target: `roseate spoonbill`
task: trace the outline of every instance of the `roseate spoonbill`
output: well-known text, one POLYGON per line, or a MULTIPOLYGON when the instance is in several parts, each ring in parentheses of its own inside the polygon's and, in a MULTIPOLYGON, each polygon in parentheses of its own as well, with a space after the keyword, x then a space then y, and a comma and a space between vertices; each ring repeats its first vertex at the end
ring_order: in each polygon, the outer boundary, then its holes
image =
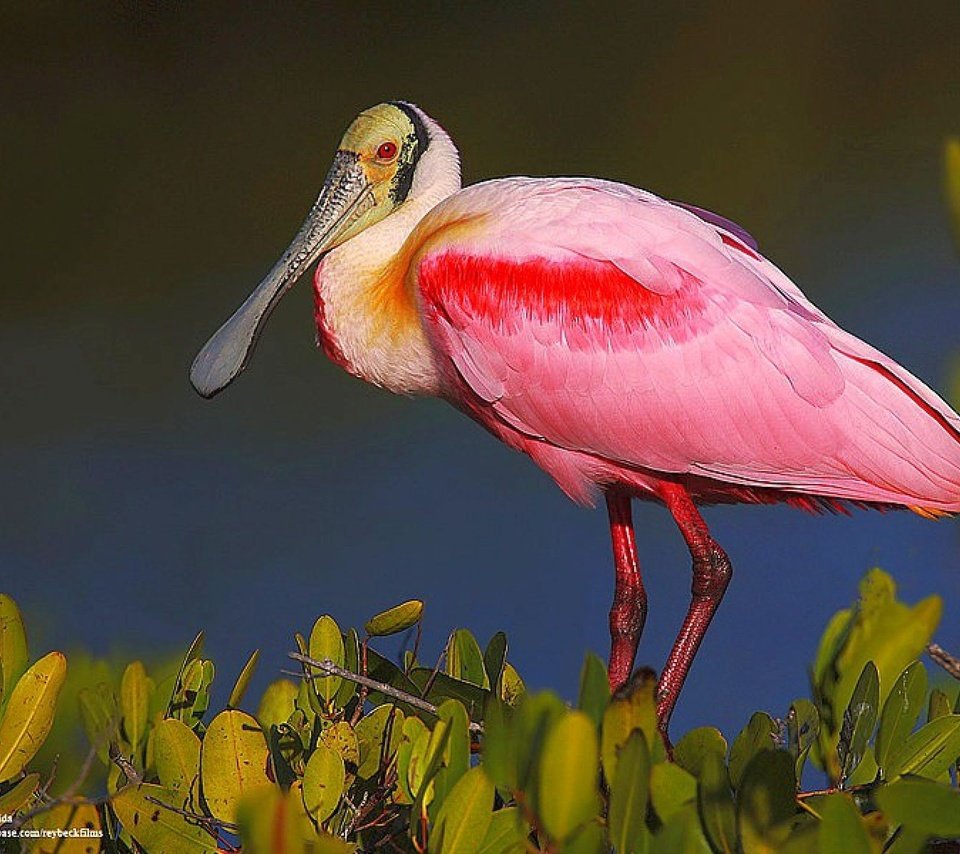
POLYGON ((658 682, 658 714, 664 732, 691 663, 731 577, 731 562, 707 529, 696 505, 722 502, 789 503, 807 510, 907 507, 929 518, 960 511, 960 417, 934 392, 893 360, 834 324, 776 267, 762 256, 750 235, 723 217, 622 184, 587 178, 504 178, 461 189, 458 152, 445 130, 413 104, 390 101, 362 112, 346 130, 317 200, 292 243, 255 291, 202 349, 192 367, 191 382, 204 398, 217 394, 243 370, 266 318, 287 289, 319 258, 314 283, 319 345, 347 372, 398 394, 441 396, 543 468, 574 501, 590 505, 603 494, 608 510, 615 568, 609 676, 613 688, 626 683, 647 613, 631 517, 631 498, 660 501, 670 511, 692 555, 692 603, 658 682))

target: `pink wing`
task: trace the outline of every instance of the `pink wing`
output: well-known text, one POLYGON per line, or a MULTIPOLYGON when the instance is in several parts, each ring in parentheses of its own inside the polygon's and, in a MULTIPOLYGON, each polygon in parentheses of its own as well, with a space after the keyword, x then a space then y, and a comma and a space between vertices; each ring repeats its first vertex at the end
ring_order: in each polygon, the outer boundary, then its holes
POLYGON ((730 232, 644 192, 616 184, 574 179, 508 179, 470 187, 437 209, 440 220, 480 214, 482 225, 430 243, 418 261, 418 284, 429 336, 448 364, 459 393, 473 396, 467 407, 495 432, 516 431, 523 439, 652 474, 685 475, 748 488, 960 511, 960 419, 937 395, 898 364, 832 323, 776 268, 730 232))

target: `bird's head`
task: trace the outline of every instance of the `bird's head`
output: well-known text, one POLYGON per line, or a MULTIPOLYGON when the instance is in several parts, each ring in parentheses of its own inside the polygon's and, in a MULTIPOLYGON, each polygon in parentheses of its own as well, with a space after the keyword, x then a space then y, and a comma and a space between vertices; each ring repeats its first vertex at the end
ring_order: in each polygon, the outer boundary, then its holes
POLYGON ((417 192, 418 185, 430 179, 419 164, 432 145, 452 151, 455 165, 456 151, 440 127, 415 106, 404 102, 386 102, 361 112, 345 132, 318 197, 303 224, 284 254, 242 305, 210 339, 193 362, 189 379, 198 393, 209 398, 225 388, 245 367, 267 318, 281 297, 318 258, 389 216, 417 192))

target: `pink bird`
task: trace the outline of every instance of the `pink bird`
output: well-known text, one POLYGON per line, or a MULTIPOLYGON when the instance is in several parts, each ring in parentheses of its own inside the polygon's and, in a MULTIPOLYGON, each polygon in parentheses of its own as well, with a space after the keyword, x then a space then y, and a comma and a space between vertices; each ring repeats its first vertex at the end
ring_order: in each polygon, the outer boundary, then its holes
POLYGON ((748 233, 722 217, 621 184, 586 178, 505 178, 461 189, 458 150, 441 127, 413 104, 391 101, 362 112, 345 133, 317 201, 290 247, 256 290, 205 346, 192 366, 191 379, 199 394, 209 398, 230 383, 244 367, 263 323, 283 292, 319 257, 315 283, 318 341, 327 355, 352 374, 398 394, 442 396, 509 446, 530 456, 576 502, 591 506, 603 495, 608 510, 615 566, 609 681, 615 689, 630 676, 647 611, 631 516, 631 498, 658 501, 670 511, 692 555, 692 601, 659 680, 658 713, 663 734, 691 664, 732 575, 731 563, 698 512, 698 504, 786 502, 807 510, 906 507, 928 518, 960 511, 960 418, 939 396, 896 362, 835 324, 759 251, 748 233))

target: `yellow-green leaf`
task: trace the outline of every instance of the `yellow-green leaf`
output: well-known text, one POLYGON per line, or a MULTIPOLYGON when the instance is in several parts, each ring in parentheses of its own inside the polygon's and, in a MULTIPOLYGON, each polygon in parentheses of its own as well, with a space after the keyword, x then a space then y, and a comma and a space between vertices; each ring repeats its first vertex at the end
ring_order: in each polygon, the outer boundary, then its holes
POLYGON ((36 662, 24 672, 11 691, 3 718, 0 722, 0 781, 8 780, 18 775, 36 754, 49 733, 52 726, 58 698, 66 675, 66 659, 60 652, 51 652, 36 662))
POLYGON ((392 706, 385 704, 374 709, 357 723, 355 731, 359 747, 360 758, 357 775, 366 780, 379 769, 385 735, 389 732, 390 739, 384 758, 388 760, 396 750, 399 743, 403 725, 403 715, 401 711, 392 706))
POLYGON ((892 825, 901 824, 911 828, 924 831, 929 834, 944 837, 960 836, 960 792, 947 785, 922 778, 905 778, 881 787, 875 793, 876 802, 892 825))
MULTIPOLYGON (((241 801, 237 811, 243 854, 303 854, 308 851, 314 854, 318 851, 316 830, 307 815, 303 803, 299 783, 294 783, 286 794, 275 787, 259 789, 245 796, 241 801)), ((342 851, 354 851, 355 847, 344 844, 342 851)))
POLYGON ((646 821, 650 782, 650 758, 645 736, 641 730, 634 730, 620 751, 614 779, 611 785, 608 820, 610 839, 618 854, 641 854, 649 849, 650 835, 646 825, 646 821))
POLYGON ((724 854, 732 854, 736 849, 736 817, 727 768, 722 757, 712 751, 708 751, 704 755, 698 783, 698 803, 704 831, 715 850, 724 854))
POLYGON ((169 718, 160 721, 154 729, 154 762, 159 780, 162 785, 183 796, 187 796, 200 772, 201 743, 194 731, 177 719, 169 718))
POLYGON ((36 790, 41 776, 37 773, 29 773, 9 790, 0 796, 0 815, 10 815, 22 808, 30 799, 36 790))
POLYGON ((141 661, 134 661, 126 667, 121 678, 120 695, 120 703, 123 731, 132 750, 137 751, 145 736, 150 699, 154 689, 153 681, 147 676, 145 668, 141 661))
POLYGON ((654 809, 661 821, 666 824, 689 804, 695 803, 697 795, 697 781, 692 775, 675 763, 658 763, 651 769, 650 796, 654 809))
POLYGON ((937 718, 919 729, 900 744, 891 749, 888 762, 887 776, 890 780, 897 775, 915 774, 933 778, 937 777, 949 768, 960 754, 960 715, 952 714, 937 718))
POLYGON ((745 769, 738 795, 738 819, 741 841, 746 852, 775 852, 785 843, 791 832, 791 825, 796 813, 796 796, 795 763, 791 754, 782 750, 770 751, 762 750, 754 756, 745 769))
POLYGON ((687 733, 674 747, 674 759, 676 764, 688 772, 696 778, 700 777, 707 754, 716 754, 723 760, 727 754, 727 743, 720 731, 712 727, 698 727, 687 733))
POLYGON ((664 757, 663 743, 658 731, 655 698, 656 677, 651 670, 641 670, 632 677, 625 690, 618 693, 612 700, 604 713, 601 731, 601 751, 604 775, 608 782, 615 778, 617 757, 619 751, 634 730, 639 729, 644 732, 653 762, 661 761, 664 757))
POLYGON ((463 774, 446 797, 439 811, 435 827, 429 839, 429 851, 433 854, 475 854, 479 851, 493 816, 494 785, 480 767, 476 767, 463 774))
POLYGON ((478 643, 472 634, 467 629, 457 629, 452 635, 447 646, 446 673, 452 677, 484 688, 490 687, 483 663, 483 656, 478 643))
MULTIPOLYGON (((78 830, 99 831, 101 827, 100 816, 95 806, 91 804, 59 804, 49 811, 37 816, 31 824, 35 827, 50 830, 78 830)), ((64 837, 52 836, 38 840, 31 849, 31 854, 94 854, 100 850, 100 842, 98 837, 64 837)))
POLYGON ((819 808, 821 815, 818 851, 822 854, 871 854, 872 850, 869 837, 858 810, 849 796, 840 792, 826 798, 819 808))
POLYGON ((0 594, 0 678, 0 710, 8 698, 11 690, 27 667, 28 656, 26 638, 22 619, 19 609, 13 599, 6 594, 0 594))
POLYGON ((926 692, 927 682, 926 670, 921 662, 916 661, 903 671, 897 679, 883 706, 875 744, 875 754, 878 766, 886 776, 888 762, 892 751, 906 740, 918 719, 926 692))
POLYGON ((322 744, 318 744, 306 765, 303 780, 303 800, 306 811, 315 822, 321 823, 331 816, 338 806, 344 790, 345 776, 344 762, 340 754, 322 744))
POLYGON ((509 662, 505 662, 501 678, 500 698, 509 706, 515 706, 526 692, 525 684, 514 667, 509 662))
POLYGON ((493 815, 477 854, 524 854, 527 850, 527 838, 530 832, 529 826, 522 817, 517 807, 506 807, 495 811, 493 815))
POLYGON ((250 656, 242 669, 230 694, 227 704, 228 708, 235 708, 239 707, 243 699, 260 658, 260 650, 256 649, 250 656))
POLYGON ((595 725, 588 715, 579 711, 570 711, 557 720, 546 734, 539 765, 539 781, 538 812, 544 827, 553 839, 562 841, 595 816, 598 810, 597 778, 599 765, 599 749, 595 725))
POLYGON ((407 630, 420 621, 423 611, 423 602, 417 599, 409 600, 377 614, 365 624, 365 630, 369 636, 387 636, 407 630))
POLYGON ((217 850, 215 840, 201 827, 169 807, 183 808, 184 802, 183 796, 162 786, 150 784, 129 785, 114 796, 110 804, 123 827, 146 852, 175 852, 179 854, 206 854, 217 850))
POLYGON ((356 770, 360 764, 360 750, 357 735, 350 723, 346 721, 340 721, 322 730, 320 737, 321 743, 338 754, 341 758, 347 771, 347 786, 354 780, 356 770))
POLYGON ((734 789, 738 789, 744 772, 751 759, 760 751, 775 749, 775 739, 779 728, 768 714, 761 712, 756 712, 751 717, 747 725, 743 728, 734 741, 730 753, 729 776, 734 789))
POLYGON ((289 679, 280 679, 273 682, 267 687, 261 699, 256 716, 266 732, 271 725, 285 723, 294 712, 296 700, 300 687, 289 679))
POLYGON ((238 710, 227 710, 219 714, 211 721, 203 740, 201 754, 201 776, 203 795, 212 816, 234 824, 237 806, 244 794, 258 787, 272 784, 266 773, 268 749, 260 724, 251 716, 238 710))
MULTIPOLYGON (((344 648, 343 639, 339 626, 333 618, 324 614, 316 621, 310 635, 308 650, 311 658, 320 661, 327 659, 342 667, 344 663, 344 648)), ((316 675, 312 681, 318 695, 328 705, 341 686, 342 677, 331 675, 316 675)), ((319 674, 323 673, 317 668, 312 668, 312 672, 319 674)))
POLYGON ((610 699, 610 689, 606 666, 595 654, 589 653, 586 657, 581 670, 578 703, 578 708, 587 713, 595 723, 599 727, 610 699))

